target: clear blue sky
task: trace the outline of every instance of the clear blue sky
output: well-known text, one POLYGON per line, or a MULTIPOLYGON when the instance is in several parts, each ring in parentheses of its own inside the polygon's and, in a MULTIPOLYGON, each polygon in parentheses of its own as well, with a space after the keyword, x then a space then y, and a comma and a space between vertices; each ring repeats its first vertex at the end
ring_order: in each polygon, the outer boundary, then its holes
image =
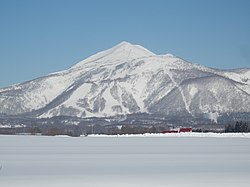
POLYGON ((0 87, 6 86, 39 77, 55 71, 66 69, 81 60, 99 51, 109 48, 122 41, 139 44, 158 54, 162 54, 170 52, 191 62, 205 65, 210 67, 226 69, 244 67, 250 67, 250 0, 244 0, 0 0, 0 87))

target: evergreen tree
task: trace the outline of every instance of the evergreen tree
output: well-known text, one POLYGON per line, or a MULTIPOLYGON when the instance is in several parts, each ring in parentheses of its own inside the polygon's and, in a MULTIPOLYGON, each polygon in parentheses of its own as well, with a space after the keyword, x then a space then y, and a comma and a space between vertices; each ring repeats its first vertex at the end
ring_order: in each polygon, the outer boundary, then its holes
POLYGON ((240 124, 237 120, 234 130, 234 132, 240 132, 240 124))

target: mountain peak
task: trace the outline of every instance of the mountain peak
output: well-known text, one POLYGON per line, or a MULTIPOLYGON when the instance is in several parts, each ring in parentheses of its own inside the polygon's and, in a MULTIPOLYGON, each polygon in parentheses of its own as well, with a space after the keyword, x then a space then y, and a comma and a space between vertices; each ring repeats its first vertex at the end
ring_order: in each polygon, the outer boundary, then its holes
POLYGON ((147 49, 139 45, 135 45, 125 41, 122 41, 122 42, 109 49, 102 51, 94 55, 93 55, 86 59, 80 62, 74 66, 72 67, 74 68, 82 66, 87 63, 92 62, 97 62, 102 61, 103 63, 108 62, 108 63, 113 62, 128 60, 130 60, 145 57, 154 56, 155 54, 147 49))
POLYGON ((107 50, 113 50, 111 51, 118 50, 124 50, 122 51, 129 50, 134 50, 135 47, 136 46, 128 42, 124 41, 121 42, 109 49, 107 50))
POLYGON ((121 47, 122 46, 132 46, 134 45, 126 41, 123 41, 121 42, 120 43, 115 46, 117 46, 121 47))
POLYGON ((118 52, 116 51, 124 51, 122 52, 128 51, 129 53, 133 53, 134 55, 143 56, 149 56, 156 55, 147 49, 139 45, 135 45, 125 41, 123 41, 121 42, 110 49, 111 50, 114 52, 114 51, 118 52))

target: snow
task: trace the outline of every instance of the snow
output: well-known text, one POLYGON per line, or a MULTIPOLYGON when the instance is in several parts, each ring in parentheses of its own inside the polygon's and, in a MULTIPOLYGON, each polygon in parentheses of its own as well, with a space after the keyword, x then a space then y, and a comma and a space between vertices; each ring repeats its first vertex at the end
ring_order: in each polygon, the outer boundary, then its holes
POLYGON ((204 113, 203 116, 204 118, 209 119, 214 122, 217 123, 218 113, 208 112, 209 113, 204 113))
POLYGON ((245 80, 250 78, 249 73, 245 72, 247 73, 243 73, 229 72, 224 72, 223 74, 224 76, 237 82, 239 82, 245 84, 247 83, 242 80, 245 80))
POLYGON ((43 81, 41 81, 41 84, 38 90, 31 92, 29 92, 25 95, 28 108, 37 109, 41 107, 46 105, 47 103, 52 101, 54 99, 66 89, 71 83, 71 81, 69 77, 57 76, 52 76, 54 77, 50 77, 43 81))
POLYGON ((138 106, 140 107, 140 111, 142 112, 146 112, 146 110, 144 104, 145 95, 146 87, 145 87, 147 79, 143 76, 138 76, 134 82, 133 85, 133 97, 134 97, 136 101, 138 106))
POLYGON ((138 134, 134 134, 116 135, 107 135, 101 134, 89 135, 89 137, 111 137, 109 138, 116 137, 154 137, 175 137, 189 137, 196 138, 194 137, 200 138, 204 137, 205 138, 250 138, 250 133, 214 133, 210 132, 206 133, 186 132, 184 133, 154 133, 138 134))
POLYGON ((178 88, 178 90, 179 90, 182 97, 182 101, 183 100, 186 111, 191 114, 190 108, 190 104, 189 104, 187 99, 181 86, 182 85, 178 85, 178 84, 175 80, 171 71, 167 70, 165 70, 165 72, 168 71, 168 75, 176 88, 178 88))
POLYGON ((64 136, 53 137, 33 136, 0 136, 0 186, 17 187, 62 187, 71 186, 78 187, 82 186, 101 187, 136 187, 140 186, 147 187, 163 187, 167 186, 174 187, 207 187, 219 187, 224 186, 231 187, 235 186, 242 187, 248 187, 250 182, 249 172, 250 174, 250 140, 248 134, 216 134, 208 133, 204 134, 192 133, 186 133, 184 134, 153 135, 139 136, 107 136, 109 137, 93 136, 76 138, 72 138, 64 136), (224 138, 214 138, 220 136, 224 138))
POLYGON ((198 89, 196 87, 192 86, 190 89, 190 95, 193 99, 194 97, 198 92, 198 89))
POLYGON ((18 125, 2 125, 0 122, 0 128, 20 128, 25 127, 27 126, 22 124, 18 125))
POLYGON ((9 125, 0 125, 0 128, 11 128, 13 126, 9 125))
POLYGON ((64 103, 67 107, 71 106, 78 109, 82 109, 79 107, 78 107, 77 103, 79 100, 80 99, 84 99, 90 91, 91 89, 92 84, 88 83, 86 83, 82 85, 74 92, 73 93, 70 98, 70 100, 68 100, 64 103))
POLYGON ((98 65, 105 64, 112 62, 113 65, 115 61, 116 62, 121 62, 121 60, 126 61, 142 57, 146 57, 155 55, 155 54, 143 47, 138 45, 134 45, 127 42, 122 42, 107 50, 105 50, 94 55, 78 63, 71 68, 72 69, 83 68, 81 67, 85 66, 90 63, 101 61, 98 65))

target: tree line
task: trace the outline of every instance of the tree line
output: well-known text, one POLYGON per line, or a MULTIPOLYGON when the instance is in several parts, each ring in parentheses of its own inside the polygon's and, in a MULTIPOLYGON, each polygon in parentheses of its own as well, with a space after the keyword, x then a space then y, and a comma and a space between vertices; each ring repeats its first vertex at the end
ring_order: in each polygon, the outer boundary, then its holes
POLYGON ((232 133, 237 132, 235 133, 240 132, 250 132, 250 130, 249 125, 245 122, 239 121, 241 122, 237 121, 235 125, 233 125, 229 124, 225 126, 225 131, 226 133, 230 133, 230 132, 232 133))

